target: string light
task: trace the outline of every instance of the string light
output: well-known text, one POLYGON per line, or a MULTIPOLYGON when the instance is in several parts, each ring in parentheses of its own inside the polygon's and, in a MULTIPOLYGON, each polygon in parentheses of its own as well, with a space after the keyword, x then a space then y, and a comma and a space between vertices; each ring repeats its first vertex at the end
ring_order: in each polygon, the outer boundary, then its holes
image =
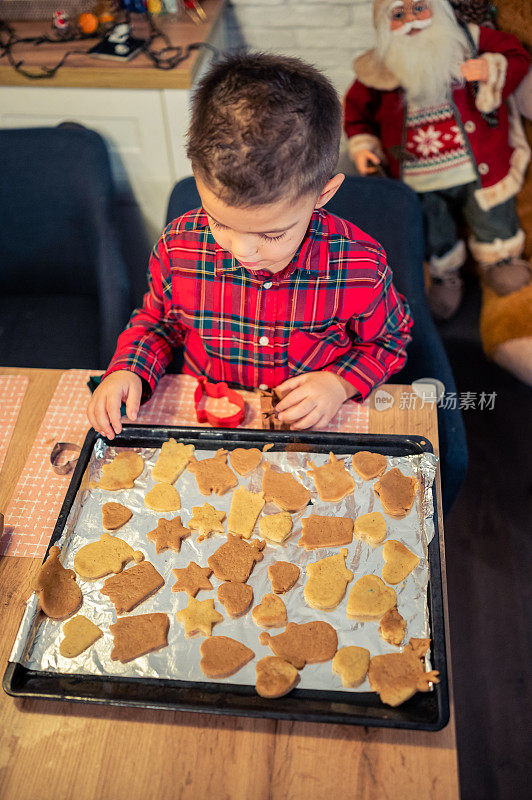
MULTIPOLYGON (((67 31, 63 32, 55 31, 51 34, 45 34, 35 37, 19 37, 14 30, 7 22, 0 20, 0 59, 5 57, 14 70, 31 80, 48 79, 54 76, 67 60, 72 56, 87 55, 87 50, 69 50, 65 52, 57 64, 51 67, 44 65, 33 67, 26 67, 24 61, 16 58, 14 51, 15 45, 26 44, 32 44, 37 47, 43 43, 52 44, 64 44, 64 42, 86 40, 92 42, 96 39, 104 39, 105 37, 84 33, 78 30, 67 31)), ((144 15, 147 19, 150 30, 149 36, 140 49, 151 61, 155 68, 165 70, 173 69, 188 58, 191 52, 203 48, 211 50, 217 58, 218 50, 208 43, 202 42, 191 43, 185 46, 173 45, 167 35, 157 27, 151 15, 147 11, 144 15), (157 49, 152 46, 156 39, 162 39, 165 45, 161 48, 157 49)), ((129 25, 131 12, 126 12, 125 20, 129 25)))

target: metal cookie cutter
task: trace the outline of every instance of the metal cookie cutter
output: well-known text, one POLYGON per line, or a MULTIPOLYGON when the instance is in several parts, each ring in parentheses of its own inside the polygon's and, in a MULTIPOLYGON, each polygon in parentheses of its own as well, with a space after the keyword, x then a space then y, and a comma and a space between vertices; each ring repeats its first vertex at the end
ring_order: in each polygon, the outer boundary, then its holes
POLYGON ((236 427, 241 423, 244 416, 245 408, 246 403, 241 395, 234 390, 228 387, 227 383, 223 382, 219 383, 210 383, 204 378, 199 378, 197 386, 194 393, 194 404, 198 423, 207 422, 214 427, 236 427), (239 410, 235 414, 225 417, 221 417, 204 409, 199 408, 200 403, 205 394, 209 397, 217 398, 226 397, 230 403, 237 406, 239 410))
POLYGON ((77 462, 81 450, 80 446, 74 443, 64 442, 59 442, 54 445, 50 455, 50 463, 55 473, 59 475, 64 475, 70 473, 74 468, 77 462), (65 455, 68 459, 65 461, 65 455))

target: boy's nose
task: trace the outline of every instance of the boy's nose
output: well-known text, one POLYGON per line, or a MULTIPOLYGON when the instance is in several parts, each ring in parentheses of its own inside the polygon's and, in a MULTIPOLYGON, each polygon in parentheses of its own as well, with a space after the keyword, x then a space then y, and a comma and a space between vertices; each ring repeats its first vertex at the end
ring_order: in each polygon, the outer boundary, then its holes
POLYGON ((231 251, 234 257, 238 260, 244 261, 253 260, 253 258, 257 253, 256 243, 250 239, 237 238, 232 240, 231 245, 231 251))

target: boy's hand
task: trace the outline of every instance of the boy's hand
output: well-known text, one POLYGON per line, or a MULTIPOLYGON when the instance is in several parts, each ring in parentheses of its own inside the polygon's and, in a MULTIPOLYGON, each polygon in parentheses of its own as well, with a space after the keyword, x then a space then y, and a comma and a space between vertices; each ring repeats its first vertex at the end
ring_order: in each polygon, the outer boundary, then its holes
POLYGON ((290 424, 291 429, 322 428, 328 424, 345 400, 354 395, 354 388, 345 380, 331 372, 323 371, 308 372, 289 379, 277 386, 275 391, 283 397, 276 406, 276 413, 279 421, 290 424))
POLYGON ((119 370, 108 375, 97 388, 93 394, 87 408, 88 419, 95 430, 109 439, 113 439, 115 435, 120 433, 122 429, 120 409, 122 402, 126 401, 126 411, 128 419, 133 421, 137 418, 142 392, 142 382, 139 376, 128 370, 119 370))

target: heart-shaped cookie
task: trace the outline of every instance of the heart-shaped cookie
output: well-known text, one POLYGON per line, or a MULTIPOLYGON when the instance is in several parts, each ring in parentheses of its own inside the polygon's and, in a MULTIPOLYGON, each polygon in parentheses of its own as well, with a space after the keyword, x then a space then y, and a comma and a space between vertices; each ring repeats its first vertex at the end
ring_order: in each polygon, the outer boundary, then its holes
POLYGON ((246 475, 258 466, 262 460, 262 454, 260 450, 256 448, 237 448, 231 452, 230 457, 231 466, 239 475, 244 476, 246 475))
POLYGON ((395 540, 388 540, 383 547, 383 557, 385 561, 382 571, 383 580, 390 584, 395 585, 404 580, 413 570, 419 564, 420 558, 413 553, 404 545, 400 542, 395 540))
POLYGON ((234 639, 224 636, 211 636, 203 641, 200 647, 201 658, 200 667, 204 675, 209 678, 224 678, 234 674, 254 658, 255 654, 251 649, 234 639))
POLYGON ((260 518, 259 523, 259 527, 260 535, 270 541, 280 544, 290 535, 293 525, 292 518, 289 512, 283 511, 278 513, 267 515, 260 518))
POLYGON ((132 518, 132 511, 121 503, 109 502, 102 505, 102 520, 103 526, 107 531, 119 529, 132 518))
POLYGON ((254 607, 252 612, 252 616, 255 623, 261 627, 267 628, 272 627, 284 627, 287 623, 287 616, 286 607, 282 599, 275 594, 270 593, 264 596, 260 604, 254 607))
POLYGON ((354 533, 356 537, 374 547, 383 542, 386 537, 386 522, 384 516, 378 512, 373 512, 362 515, 355 520, 354 527, 354 533))
POLYGON ((276 656, 265 656, 256 663, 256 692, 263 697, 272 698, 278 698, 288 693, 299 682, 299 674, 296 668, 292 664, 285 660, 276 656))
POLYGON ((350 592, 347 605, 347 618, 363 621, 380 620, 385 613, 397 604, 397 596, 395 590, 385 584, 377 575, 366 575, 356 581, 350 592))
POLYGON ((227 612, 233 619, 242 616, 249 608, 253 599, 253 589, 248 583, 224 582, 218 587, 217 594, 218 600, 224 605, 227 612))

